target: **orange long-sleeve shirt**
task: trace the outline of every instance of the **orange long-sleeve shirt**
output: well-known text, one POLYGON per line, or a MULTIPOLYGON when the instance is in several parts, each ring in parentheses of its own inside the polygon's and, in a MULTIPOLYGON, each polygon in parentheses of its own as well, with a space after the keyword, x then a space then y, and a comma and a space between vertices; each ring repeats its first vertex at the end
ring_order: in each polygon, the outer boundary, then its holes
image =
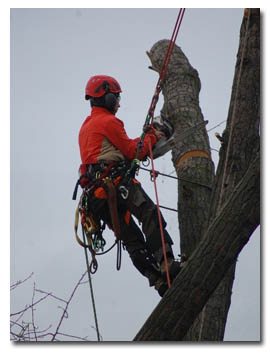
MULTIPOLYGON (((82 125, 79 134, 79 145, 82 164, 95 164, 101 161, 110 162, 115 162, 127 159, 128 160, 134 159, 136 155, 137 145, 140 138, 130 139, 127 135, 122 121, 116 117, 105 108, 97 107, 93 107, 90 116, 88 116, 82 125)), ((141 149, 138 157, 141 159, 149 154, 149 147, 148 143, 150 138, 152 146, 157 142, 157 137, 152 133, 150 132, 145 135, 143 148, 141 149)))

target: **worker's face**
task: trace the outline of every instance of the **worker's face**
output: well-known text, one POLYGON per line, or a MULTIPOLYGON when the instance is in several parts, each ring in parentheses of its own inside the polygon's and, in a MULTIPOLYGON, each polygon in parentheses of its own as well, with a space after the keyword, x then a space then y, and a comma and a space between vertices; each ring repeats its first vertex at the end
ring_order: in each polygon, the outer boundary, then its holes
POLYGON ((120 106, 120 98, 121 100, 120 94, 117 98, 117 99, 114 110, 114 113, 115 115, 118 110, 120 106))

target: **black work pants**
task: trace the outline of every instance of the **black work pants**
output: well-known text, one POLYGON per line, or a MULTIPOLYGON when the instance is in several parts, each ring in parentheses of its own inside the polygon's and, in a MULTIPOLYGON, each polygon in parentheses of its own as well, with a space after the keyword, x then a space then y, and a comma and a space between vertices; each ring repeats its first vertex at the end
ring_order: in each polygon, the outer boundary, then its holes
MULTIPOLYGON (((140 183, 134 179, 128 187, 128 194, 124 193, 123 196, 119 190, 119 186, 116 186, 117 201, 117 205, 120 227, 120 237, 134 265, 141 274, 148 278, 150 286, 155 285, 156 281, 160 278, 161 274, 159 266, 163 260, 163 252, 160 228, 158 216, 157 207, 144 191, 140 183), (132 217, 134 215, 142 226, 142 232, 132 217)), ((97 218, 101 219, 113 230, 113 225, 107 200, 103 198, 99 198, 93 192, 90 197, 90 208, 92 212, 97 218)), ((171 238, 165 228, 166 223, 162 216, 163 232, 167 256, 173 258, 173 254, 171 246, 173 243, 171 238)))

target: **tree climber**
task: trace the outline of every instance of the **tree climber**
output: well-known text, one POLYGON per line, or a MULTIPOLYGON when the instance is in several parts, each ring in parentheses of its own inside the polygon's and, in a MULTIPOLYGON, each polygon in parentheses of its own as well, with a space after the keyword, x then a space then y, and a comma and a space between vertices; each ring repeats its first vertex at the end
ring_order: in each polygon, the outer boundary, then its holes
MULTIPOLYGON (((133 176, 127 184, 125 179, 127 171, 136 155, 137 145, 140 138, 130 139, 126 133, 123 122, 115 116, 119 108, 121 88, 119 84, 112 76, 98 75, 90 78, 86 86, 85 99, 90 101, 91 113, 82 124, 79 134, 79 144, 82 163, 87 172, 87 176, 93 183, 108 167, 110 170, 108 175, 113 182, 116 192, 116 212, 120 228, 119 236, 129 254, 134 265, 142 275, 148 278, 150 286, 154 286, 162 297, 168 288, 166 277, 160 230, 156 206, 142 188, 140 184, 133 176), (143 234, 133 219, 132 215, 136 217, 142 226, 143 234), (118 176, 121 169, 121 177, 118 176)), ((115 231, 113 216, 106 192, 106 186, 104 182, 103 187, 93 187, 89 189, 91 211, 96 218, 105 222, 107 226, 115 231)), ((165 228, 164 235, 170 278, 172 282, 180 270, 179 262, 175 261, 172 249, 173 242, 165 228)), ((143 145, 139 151, 138 158, 143 159, 149 154, 148 140, 153 145, 165 134, 151 126, 145 136, 143 145)), ((166 228, 166 223, 162 216, 163 227, 166 228)))

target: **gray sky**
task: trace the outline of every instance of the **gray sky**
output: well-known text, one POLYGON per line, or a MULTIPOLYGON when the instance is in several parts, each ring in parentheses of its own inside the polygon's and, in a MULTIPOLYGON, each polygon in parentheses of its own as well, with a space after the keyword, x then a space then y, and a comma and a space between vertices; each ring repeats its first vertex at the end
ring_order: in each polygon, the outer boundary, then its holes
MULTIPOLYGON (((50 292, 59 297, 67 299, 85 268, 84 250, 75 242, 73 227, 75 209, 78 203, 71 200, 80 161, 78 142, 78 132, 83 121, 89 113, 89 105, 84 100, 84 89, 89 76, 96 74, 106 74, 116 77, 122 87, 121 107, 117 116, 124 121, 128 136, 139 137, 158 77, 156 73, 148 69, 150 63, 145 51, 150 49, 155 42, 161 39, 170 38, 177 15, 178 9, 12 9, 11 14, 11 283, 24 279, 33 271, 34 277, 11 295, 11 312, 16 311, 31 302, 33 283, 39 288, 50 292)), ((184 18, 177 41, 193 66, 198 70, 202 85, 200 96, 200 105, 205 119, 209 120, 209 129, 227 118, 243 9, 187 9, 184 18)), ((128 341, 132 340, 160 299, 156 291, 148 286, 147 280, 138 273, 131 263, 127 252, 123 253, 121 271, 116 270, 116 249, 98 259, 99 268, 93 279, 99 325, 104 341, 128 341)), ((226 341, 247 341, 260 340, 260 274, 259 231, 257 230, 239 257, 230 310, 225 335, 226 341)), ((90 340, 95 340, 94 321, 87 284, 79 288, 70 306, 69 317, 64 323, 61 331, 78 336, 88 336, 90 340)), ((57 323, 62 313, 55 302, 49 300, 38 307, 36 319, 40 329, 57 323)), ((177 204, 177 185, 175 181, 159 176, 158 181, 160 204, 175 208, 177 204)), ((178 224, 176 214, 163 210, 168 230, 174 241, 175 254, 180 254, 178 224)), ((174 172, 169 153, 155 162, 155 168, 162 172, 174 172)), ((154 201, 154 190, 148 174, 141 170, 139 179, 154 201)), ((219 149, 219 143, 214 136, 215 131, 223 132, 224 124, 210 133, 210 141, 212 149, 219 149)), ((105 231, 107 244, 112 244, 114 240, 111 231, 105 231)), ((218 153, 213 150, 212 156, 217 166, 218 153)), ((162 105, 162 96, 155 114, 162 105)))

